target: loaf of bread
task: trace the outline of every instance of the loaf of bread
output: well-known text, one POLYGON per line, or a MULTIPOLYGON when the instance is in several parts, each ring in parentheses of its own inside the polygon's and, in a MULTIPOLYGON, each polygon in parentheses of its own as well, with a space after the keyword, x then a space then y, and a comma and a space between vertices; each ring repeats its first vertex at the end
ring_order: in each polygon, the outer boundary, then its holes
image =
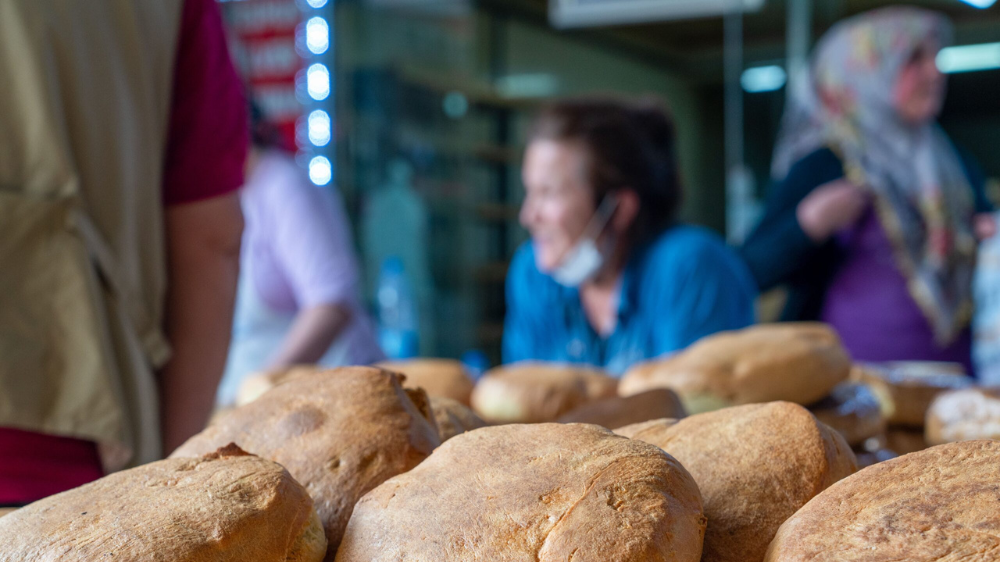
POLYGON ((471 410, 457 401, 446 397, 430 397, 430 403, 437 425, 441 441, 443 442, 455 436, 488 425, 471 410))
POLYGON ((109 560, 120 562, 170 561, 175 562, 320 562, 326 553, 327 542, 307 491, 277 464, 246 453, 232 445, 200 458, 164 460, 110 475, 89 484, 46 498, 0 518, 0 562, 91 562, 109 560))
POLYGON ((369 367, 346 367, 302 374, 284 382, 256 400, 230 413, 180 447, 172 457, 199 456, 225 443, 235 442, 244 449, 281 464, 311 492, 329 540, 332 558, 356 502, 364 494, 391 477, 411 469, 425 459, 440 442, 427 397, 423 391, 403 389, 395 373, 369 367))
POLYGON ((886 427, 886 421, 882 414, 879 400, 868 385, 848 381, 840 384, 825 398, 809 406, 810 411, 822 422, 839 432, 851 447, 858 447, 870 438, 882 435, 886 427))
POLYGON ((574 409, 560 417, 558 421, 562 423, 589 423, 613 429, 646 421, 664 418, 681 418, 686 415, 678 396, 668 389, 653 389, 632 396, 607 398, 588 403, 574 409))
POLYGON ((313 365, 298 365, 293 367, 264 371, 250 375, 241 383, 236 396, 234 405, 237 407, 245 405, 255 400, 279 384, 294 377, 329 371, 327 368, 313 365))
POLYGON ((474 384, 466 369, 460 361, 445 359, 413 359, 415 360, 386 362, 376 365, 387 370, 403 374, 405 378, 404 385, 409 388, 423 388, 431 398, 438 397, 450 398, 459 402, 467 407, 471 405, 471 400, 474 384))
POLYGON ((536 423, 556 421, 562 415, 582 405, 599 399, 617 396, 617 380, 597 370, 581 366, 536 362, 523 362, 493 369, 485 374, 476 386, 472 398, 473 409, 488 423, 536 423))
POLYGON ((995 561, 1000 543, 1000 492, 1000 441, 972 441, 944 445, 875 464, 839 482, 820 494, 782 525, 768 551, 767 562, 819 562, 906 561, 913 562, 950 561, 995 561))
POLYGON ((358 502, 336 559, 340 562, 432 561, 437 562, 495 561, 524 562, 553 561, 596 562, 699 561, 705 521, 697 485, 678 462, 654 446, 617 436, 598 426, 582 424, 515 424, 475 430, 447 441, 419 466, 382 484, 358 502))
POLYGON ((900 456, 896 453, 888 449, 877 449, 873 451, 855 451, 859 469, 860 469, 900 456))
POLYGON ((857 364, 851 372, 852 379, 869 385, 878 397, 885 417, 889 425, 906 426, 917 428, 923 428, 927 411, 932 401, 944 391, 971 387, 974 383, 973 379, 963 374, 961 365, 947 363, 925 362, 897 362, 881 364, 857 364))
POLYGON ((669 388, 677 392, 689 414, 710 411, 733 405, 768 402, 779 400, 809 405, 825 397, 839 383, 848 377, 851 365, 850 359, 835 332, 825 325, 817 323, 784 323, 754 326, 743 330, 719 333, 702 339, 687 349, 671 357, 640 364, 634 367, 623 377, 619 390, 622 395, 631 395, 654 388, 669 388))
POLYGON ((923 450, 928 447, 925 437, 923 429, 903 426, 894 426, 887 429, 886 434, 886 448, 892 451, 898 455, 903 455, 923 450))
POLYGON ((668 418, 662 418, 633 424, 615 429, 613 433, 632 439, 637 439, 652 444, 662 442, 667 436, 667 430, 678 422, 678 419, 668 418))
POLYGON ((763 558, 771 539, 783 522, 822 490, 857 470, 855 457, 841 436, 820 422, 804 407, 786 402, 746 405, 690 416, 668 426, 618 430, 659 447, 678 460, 693 476, 701 492, 709 523, 704 542, 703 562, 760 562, 763 558))
POLYGON ((978 387, 961 390, 950 391, 940 394, 932 403, 927 413, 925 433, 927 442, 932 445, 954 442, 984 439, 1000 439, 1000 387, 984 388, 978 387))
POLYGON ((2 517, 16 511, 16 508, 0 508, 0 517, 2 517))

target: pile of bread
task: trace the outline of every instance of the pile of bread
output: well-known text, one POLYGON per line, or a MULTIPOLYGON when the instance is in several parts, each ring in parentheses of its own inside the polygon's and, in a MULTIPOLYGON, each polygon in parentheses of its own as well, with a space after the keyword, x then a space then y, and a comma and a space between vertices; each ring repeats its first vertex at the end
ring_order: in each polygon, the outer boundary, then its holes
POLYGON ((220 416, 166 460, 112 475, 0 517, 0 561, 113 560, 328 562, 395 561, 567 561, 582 562, 862 560, 994 560, 1000 550, 1000 440, 1000 393, 974 387, 969 379, 942 365, 853 366, 833 332, 819 324, 789 324, 714 335, 671 357, 638 366, 619 381, 594 369, 528 362, 495 369, 474 384, 458 362, 435 360, 336 369, 300 368, 262 375, 247 385, 240 406, 220 416), (930 444, 956 441, 892 459, 893 431, 924 432, 930 444), (858 470, 862 454, 872 466, 858 470))

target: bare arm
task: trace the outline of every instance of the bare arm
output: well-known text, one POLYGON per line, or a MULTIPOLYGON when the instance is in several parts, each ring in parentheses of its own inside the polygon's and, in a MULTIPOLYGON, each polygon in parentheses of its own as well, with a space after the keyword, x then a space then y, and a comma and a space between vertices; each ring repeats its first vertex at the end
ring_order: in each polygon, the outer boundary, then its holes
POLYGON ((164 452, 168 454, 190 437, 204 428, 213 408, 216 390, 225 366, 230 339, 239 263, 239 251, 243 222, 237 193, 197 202, 168 207, 166 214, 169 277, 166 317, 166 331, 173 348, 172 358, 160 374, 160 399, 164 452))
POLYGON ((280 348, 269 362, 269 368, 280 368, 298 364, 315 364, 325 353, 333 342, 349 323, 351 319, 351 311, 347 306, 339 304, 322 304, 303 309, 298 313, 280 348))

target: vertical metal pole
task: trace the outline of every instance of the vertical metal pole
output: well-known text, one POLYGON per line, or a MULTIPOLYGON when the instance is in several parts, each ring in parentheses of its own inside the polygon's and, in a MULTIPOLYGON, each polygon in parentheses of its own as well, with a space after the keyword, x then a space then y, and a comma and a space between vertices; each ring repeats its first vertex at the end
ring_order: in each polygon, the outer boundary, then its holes
POLYGON ((808 67, 808 54, 810 49, 812 16, 812 0, 787 0, 787 42, 786 51, 788 82, 788 92, 805 77, 808 67))
POLYGON ((731 170, 743 164, 743 95, 740 80, 743 69, 743 18, 741 10, 735 9, 724 16, 724 53, 726 158, 727 170, 731 170))
POLYGON ((727 236, 731 243, 741 242, 746 230, 743 210, 746 203, 746 172, 744 168, 744 113, 741 80, 743 69, 743 18, 742 11, 738 3, 734 3, 734 8, 724 16, 724 23, 725 153, 726 175, 726 214, 727 236))

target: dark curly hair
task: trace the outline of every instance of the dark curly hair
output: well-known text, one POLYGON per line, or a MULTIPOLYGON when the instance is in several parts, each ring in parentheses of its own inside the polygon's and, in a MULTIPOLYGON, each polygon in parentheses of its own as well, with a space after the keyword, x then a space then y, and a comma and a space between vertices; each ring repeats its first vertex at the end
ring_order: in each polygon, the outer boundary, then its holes
POLYGON ((630 234, 634 244, 649 242, 674 222, 682 200, 682 188, 677 163, 674 124, 668 113, 660 103, 653 99, 627 100, 608 97, 583 97, 558 101, 541 109, 529 131, 529 141, 542 140, 576 143, 584 148, 587 154, 587 180, 593 191, 595 206, 608 194, 626 187, 636 191, 640 203, 638 215, 630 234))

